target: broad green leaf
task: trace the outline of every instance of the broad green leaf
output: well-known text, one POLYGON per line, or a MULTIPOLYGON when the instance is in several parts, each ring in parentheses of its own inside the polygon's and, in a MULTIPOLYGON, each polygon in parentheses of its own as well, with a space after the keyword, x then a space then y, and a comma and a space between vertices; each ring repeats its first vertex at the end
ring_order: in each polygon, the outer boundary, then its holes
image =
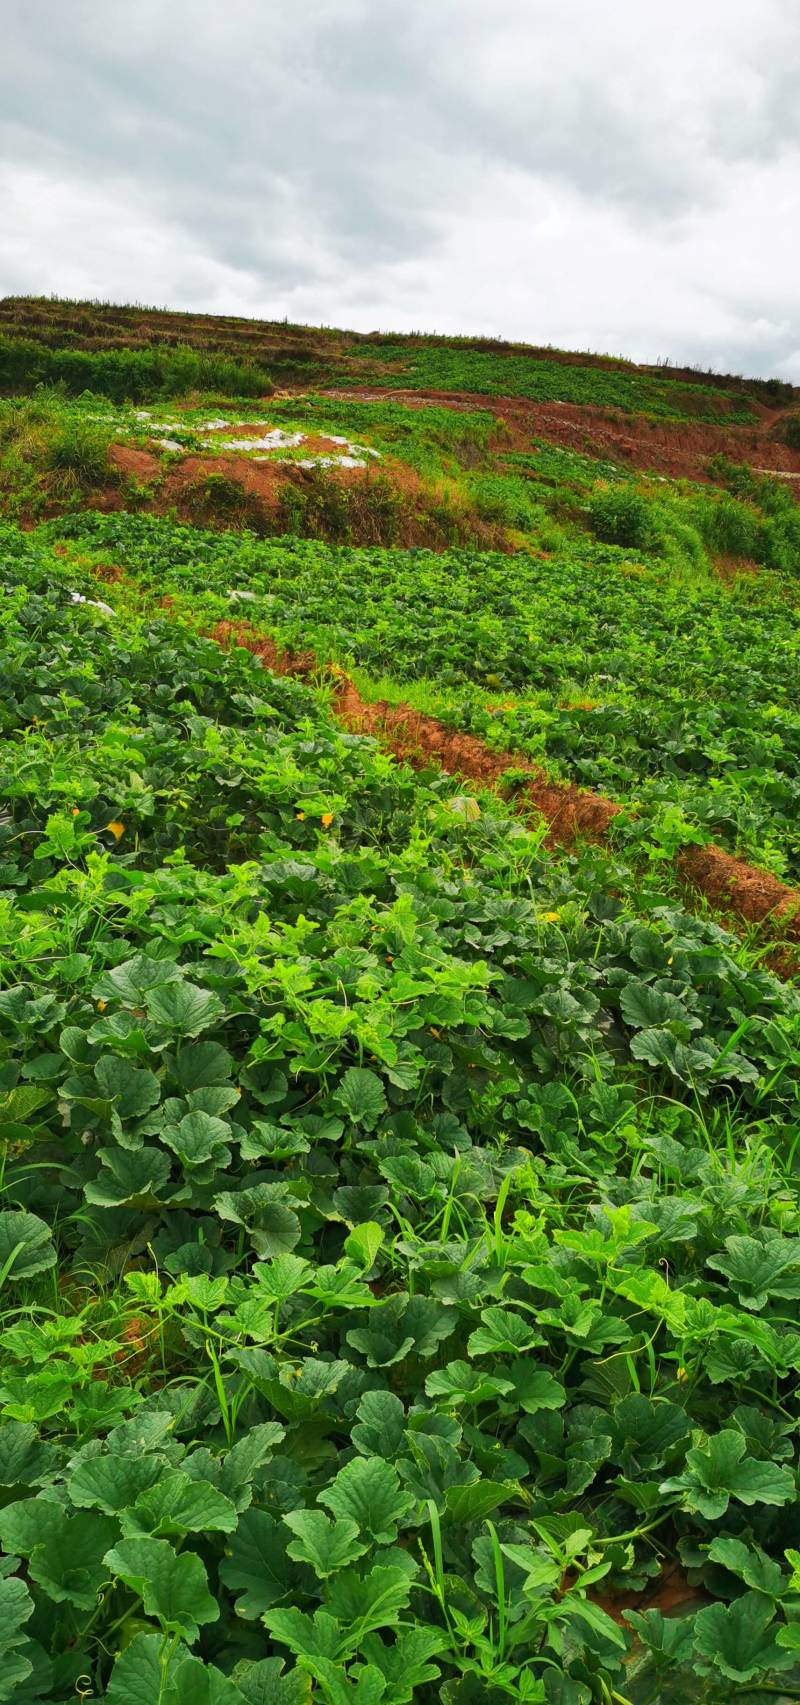
POLYGON ((58 1524, 41 1544, 36 1545, 30 1557, 29 1574, 56 1603, 66 1602, 85 1610, 94 1608, 98 1589, 107 1578, 104 1555, 118 1530, 112 1519, 96 1511, 83 1511, 68 1517, 62 1510, 58 1524))
POLYGON ((800 1239, 777 1237, 763 1241, 749 1236, 733 1235, 725 1239, 725 1254, 708 1257, 707 1265, 723 1273, 729 1279, 742 1307, 757 1311, 764 1307, 770 1296, 792 1299, 800 1298, 800 1239))
POLYGON ((698 1611, 695 1620, 695 1651, 704 1662, 701 1667, 706 1674, 720 1672, 734 1682, 743 1685, 757 1676, 767 1676, 773 1670, 791 1667, 795 1660, 793 1655, 775 1642, 774 1607, 768 1598, 757 1592, 747 1592, 728 1606, 713 1604, 698 1611))
POLYGON ((380 1078, 367 1068, 352 1067, 346 1071, 336 1093, 336 1101, 354 1123, 364 1123, 366 1129, 373 1129, 386 1109, 386 1095, 380 1078))
POLYGON ((620 1007, 626 1022, 633 1027, 640 1029, 665 1026, 674 1023, 693 1029, 700 1027, 700 1021, 689 1013, 688 1009, 671 992, 662 992, 651 985, 640 981, 629 981, 620 991, 620 1007))
POLYGON ((6 1552, 29 1558, 35 1547, 44 1543, 57 1533, 65 1518, 64 1506, 43 1496, 20 1499, 0 1509, 0 1543, 6 1552))
POLYGON ((781 1506, 791 1500, 795 1487, 794 1476, 787 1468, 745 1457, 746 1442, 742 1434, 730 1429, 709 1437, 704 1445, 692 1448, 687 1453, 684 1473, 662 1483, 662 1493, 681 1491, 685 1508, 696 1511, 710 1519, 716 1519, 725 1513, 731 1497, 748 1506, 758 1503, 781 1506))
POLYGON ((780 1598, 786 1585, 786 1579, 778 1563, 768 1556, 759 1546, 731 1537, 720 1536, 714 1539, 708 1550, 709 1561, 718 1563, 744 1581, 745 1585, 775 1598, 780 1598))
POLYGON ((343 1630, 335 1618, 323 1609, 316 1610, 312 1617, 294 1608, 268 1610, 263 1618, 266 1627, 273 1636, 292 1651, 297 1657, 320 1656, 335 1659, 340 1652, 348 1649, 348 1630, 343 1630))
POLYGON ((327 1505, 336 1518, 353 1520, 360 1535, 370 1537, 377 1545, 391 1545, 397 1539, 398 1526, 411 1512, 414 1500, 401 1490, 399 1478, 393 1466, 378 1457, 358 1457, 353 1459, 342 1468, 330 1485, 320 1492, 318 1501, 327 1505))
MULTIPOLYGON (((160 1633, 137 1633, 116 1659, 108 1685, 107 1698, 109 1705, 158 1705, 162 1697, 164 1705, 174 1705, 174 1692, 169 1684, 164 1697, 161 1693, 161 1655, 163 1647, 163 1637, 160 1633)), ((178 1647, 172 1658, 170 1666, 170 1679, 175 1674, 185 1654, 185 1648, 178 1647)))
POLYGON ((237 1664, 233 1672, 233 1679, 239 1687, 246 1705, 311 1705, 311 1682, 306 1672, 295 1669, 285 1674, 283 1660, 278 1657, 250 1663, 246 1659, 237 1664))
POLYGON ((300 1131, 257 1120, 240 1136, 240 1153, 243 1160, 250 1161, 264 1159, 275 1163, 287 1160, 292 1157, 307 1154, 311 1146, 309 1141, 300 1131))
POLYGON ((110 1705, 245 1705, 245 1697, 234 1682, 215 1667, 187 1654, 185 1647, 179 1645, 170 1657, 166 1687, 162 1685, 161 1661, 164 1644, 161 1634, 138 1633, 117 1659, 110 1680, 107 1695, 110 1705))
POLYGON ((156 985, 145 992, 144 1002, 149 1018, 162 1029, 178 1036, 194 1038, 223 1014, 222 1003, 216 994, 186 981, 177 980, 156 985))
POLYGON ((7 1210, 0 1212, 0 1282, 7 1280, 15 1284, 53 1266, 56 1260, 56 1250, 51 1240, 50 1227, 34 1214, 22 1211, 7 1210))
POLYGON ((685 1330, 687 1303, 684 1295, 670 1286, 661 1273, 646 1269, 629 1269, 619 1268, 609 1272, 607 1282, 610 1290, 633 1303, 636 1307, 648 1310, 664 1321, 677 1336, 685 1330))
POLYGON ((244 1705, 244 1697, 237 1685, 214 1665, 203 1661, 193 1656, 188 1656, 178 1665, 167 1705, 193 1705, 244 1705))
POLYGON ((384 1230, 375 1222, 365 1222, 353 1228, 345 1241, 344 1248, 345 1254, 364 1270, 371 1269, 384 1241, 384 1230))
MULTIPOLYGON (((213 1279, 206 1272, 182 1277, 169 1291, 169 1302, 176 1304, 187 1302, 205 1314, 212 1314, 224 1306, 230 1282, 224 1275, 213 1279)), ((160 1301, 160 1287, 156 1301, 160 1301)), ((126 1282, 133 1276, 126 1275, 126 1282)))
POLYGON ((41 1422, 59 1413, 75 1394, 72 1380, 68 1376, 42 1368, 38 1368, 29 1375, 6 1375, 0 1388, 4 1416, 25 1422, 41 1422))
POLYGON ((179 979, 181 974, 178 967, 172 961, 157 959, 141 952, 103 975, 93 989, 95 997, 116 998, 122 1001, 125 1006, 136 1008, 141 1007, 148 990, 172 980, 179 979))
POLYGON ((384 1325, 385 1309, 381 1309, 378 1318, 368 1326, 351 1330, 346 1335, 347 1344, 365 1358, 368 1368, 389 1368, 405 1360, 414 1347, 413 1336, 406 1333, 391 1320, 384 1325))
POLYGON ((343 1261, 336 1265, 324 1265, 316 1269, 313 1279, 303 1288, 308 1296, 324 1304, 326 1309, 378 1308, 382 1305, 369 1289, 365 1274, 352 1263, 343 1261))
POLYGON ((287 1544, 282 1528, 266 1510, 252 1508, 244 1511, 228 1546, 228 1554, 220 1565, 220 1579, 237 1595, 236 1612, 239 1617, 253 1619, 292 1594, 297 1572, 287 1557, 287 1544))
POLYGON ((179 1053, 169 1058, 169 1068, 172 1077, 181 1089, 187 1092, 205 1087, 224 1085, 229 1082, 234 1062, 228 1051, 217 1042, 204 1041, 182 1048, 179 1053))
POLYGON ((479 1480, 466 1484, 447 1487, 445 1498, 445 1517, 449 1524, 466 1524, 484 1520, 486 1516, 506 1502, 519 1496, 519 1487, 515 1485, 506 1485, 485 1480, 479 1480))
POLYGON ((99 1151, 101 1170, 96 1178, 84 1185, 84 1194, 88 1202, 103 1207, 129 1205, 140 1208, 152 1205, 161 1199, 170 1177, 170 1158, 160 1150, 143 1146, 135 1150, 116 1148, 99 1151))
POLYGON ((0 1486, 11 1488, 24 1485, 31 1486, 38 1485, 52 1477, 60 1461, 60 1454, 56 1447, 40 1441, 37 1429, 33 1424, 14 1420, 5 1420, 0 1426, 0 1486))
POLYGON ((15 1575, 0 1578, 0 1650, 9 1649, 20 1644, 25 1637, 24 1625, 33 1614, 34 1604, 25 1583, 15 1575))
POLYGON ((25 1684, 30 1682, 33 1675, 33 1666, 28 1655, 30 1644, 19 1649, 0 1650, 0 1702, 4 1705, 10 1705, 28 1698, 37 1700, 41 1699, 43 1690, 37 1688, 34 1692, 30 1692, 25 1684))
POLYGON ((357 1676, 351 1679, 341 1667, 325 1657, 312 1657, 304 1655, 301 1661, 315 1681, 319 1682, 326 1700, 332 1705, 380 1705, 386 1693, 386 1681, 381 1672, 371 1665, 359 1666, 357 1676))
POLYGON ((296 1561, 309 1564, 320 1579, 326 1579, 338 1570, 353 1562, 365 1552, 367 1546, 359 1540, 359 1531, 356 1522, 347 1518, 332 1520, 319 1510, 297 1510, 284 1515, 283 1520, 296 1537, 287 1544, 287 1553, 296 1561))
POLYGON ((427 1396, 443 1398, 449 1407, 458 1406, 474 1407, 507 1394, 513 1390, 513 1382, 507 1377, 483 1374, 465 1361, 457 1360, 429 1375, 424 1383, 427 1396))
POLYGON ((148 1069, 135 1067, 126 1060, 117 1055, 108 1053, 101 1056, 93 1069, 102 1097, 112 1102, 116 1113, 123 1120, 141 1117, 160 1101, 160 1085, 155 1073, 148 1069))
POLYGON ((219 1605, 209 1592, 205 1567, 198 1556, 191 1552, 176 1553, 167 1541, 151 1538, 126 1538, 107 1552, 104 1561, 107 1569, 120 1578, 141 1597, 146 1615, 157 1617, 166 1631, 178 1634, 192 1644, 199 1636, 199 1625, 218 1620, 220 1613, 219 1605))
POLYGON ((690 1661, 694 1639, 694 1618, 678 1615, 666 1618, 655 1608, 640 1613, 632 1610, 624 1612, 625 1621, 633 1627, 643 1644, 661 1661, 670 1665, 679 1666, 690 1661))
POLYGON ((289 1253, 260 1263, 254 1275, 258 1286, 258 1295, 270 1303, 283 1302, 303 1288, 313 1275, 313 1267, 309 1262, 293 1254, 289 1253))
POLYGON ((180 1470, 164 1474, 140 1494, 130 1508, 125 1508, 120 1519, 124 1536, 145 1535, 168 1537, 208 1531, 234 1532, 237 1525, 237 1512, 233 1503, 212 1485, 205 1481, 193 1479, 180 1470))
POLYGON ((630 1050, 635 1059, 644 1061, 655 1068, 664 1067, 679 1081, 689 1086, 709 1071, 710 1057, 698 1048, 688 1046, 676 1039, 670 1031, 661 1027, 651 1027, 637 1031, 630 1043, 630 1050))
POLYGON ((263 1184, 247 1190, 222 1192, 214 1198, 213 1208, 222 1218, 247 1227, 255 1253, 263 1259, 290 1252, 299 1240, 301 1231, 299 1219, 282 1198, 287 1193, 284 1185, 263 1184))
POLYGON ((690 1422, 683 1410, 668 1401, 654 1401, 639 1393, 632 1393, 621 1400, 612 1410, 610 1427, 612 1442, 611 1458, 631 1474, 660 1468, 668 1456, 690 1433, 690 1422))
MULTIPOLYGON (((277 1422, 265 1422, 249 1428, 222 1459, 218 1479, 219 1490, 241 1511, 247 1505, 241 1501, 247 1490, 247 1503, 250 1502, 249 1492, 255 1471, 269 1461, 275 1449, 285 1439, 285 1428, 277 1422)), ((185 1471, 191 1472, 190 1464, 184 1462, 183 1467, 185 1471)))
POLYGON ((79 1462, 67 1482, 70 1499, 75 1506, 83 1508, 98 1508, 107 1514, 113 1515, 133 1504, 140 1495, 159 1481, 167 1466, 166 1459, 158 1454, 114 1454, 90 1457, 79 1462))
POLYGON ((361 1397, 356 1414, 356 1421, 351 1430, 351 1442, 361 1454, 369 1456, 381 1455, 388 1460, 396 1457, 404 1442, 405 1414, 402 1403, 393 1393, 386 1391, 368 1391, 361 1397))
POLYGON ((471 1333, 467 1348, 470 1356, 485 1354, 508 1355, 516 1356, 533 1347, 541 1345, 545 1342, 543 1334, 526 1318, 500 1306, 494 1306, 481 1310, 482 1325, 471 1333))
POLYGON ((232 1138, 231 1127, 223 1120, 200 1111, 194 1111, 187 1114, 176 1124, 165 1124, 160 1131, 160 1140, 175 1152, 184 1167, 189 1168, 203 1165, 216 1158, 220 1164, 224 1160, 232 1138))
POLYGON ((554 1410, 563 1407, 566 1401, 566 1389, 548 1369, 539 1366, 531 1359, 521 1357, 510 1367, 509 1374, 513 1389, 509 1399, 502 1402, 502 1412, 507 1413, 515 1403, 527 1414, 534 1414, 542 1410, 554 1410))
POLYGON ((427 1626, 416 1626, 397 1632, 392 1644, 387 1644, 374 1632, 365 1636, 361 1643, 360 1650, 366 1660, 383 1674, 389 1686, 389 1696, 393 1705, 408 1705, 425 1685, 438 1679, 440 1670, 430 1659, 445 1651, 448 1642, 440 1629, 427 1626))

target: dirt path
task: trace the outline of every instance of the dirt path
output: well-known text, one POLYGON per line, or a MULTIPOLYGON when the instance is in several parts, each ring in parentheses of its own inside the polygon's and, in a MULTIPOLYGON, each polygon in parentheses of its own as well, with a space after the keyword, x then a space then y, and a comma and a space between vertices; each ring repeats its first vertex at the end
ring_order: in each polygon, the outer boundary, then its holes
MULTIPOLYGON (((567 846, 580 837, 603 841, 622 807, 604 796, 571 785, 551 782, 519 753, 492 750, 476 737, 455 731, 408 706, 365 700, 344 672, 327 667, 335 682, 334 712, 349 731, 371 735, 391 749, 395 756, 421 769, 433 762, 484 787, 497 787, 509 769, 524 773, 526 779, 510 799, 515 809, 540 813, 548 824, 547 844, 567 846)), ((703 895, 717 909, 762 928, 765 934, 783 943, 800 944, 800 891, 711 844, 684 850, 675 861, 682 881, 703 895)), ((275 672, 307 678, 326 672, 311 653, 295 654, 279 651, 274 642, 246 625, 225 621, 217 625, 210 635, 226 648, 238 643, 258 656, 275 672)), ((780 975, 791 976, 797 971, 800 960, 789 946, 778 948, 769 963, 780 975)))

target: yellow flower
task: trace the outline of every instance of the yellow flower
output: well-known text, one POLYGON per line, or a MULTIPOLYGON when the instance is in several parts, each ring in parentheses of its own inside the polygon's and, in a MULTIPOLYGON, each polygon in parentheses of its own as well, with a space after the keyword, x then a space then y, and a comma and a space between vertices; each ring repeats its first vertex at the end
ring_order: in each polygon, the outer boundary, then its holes
POLYGON ((79 808, 73 806, 72 811, 73 818, 79 814, 79 808))
POLYGON ((305 821, 305 813, 301 811, 296 813, 296 820, 301 821, 305 821))
POLYGON ((688 1382, 688 1375, 686 1369, 682 1367, 678 1367, 676 1375, 677 1382, 688 1382))
POLYGON ((560 913, 557 911, 552 911, 542 914, 544 922, 554 922, 559 921, 560 913))
POLYGON ((106 827, 107 832, 111 832, 117 841, 124 835, 125 825, 120 821, 112 819, 106 827))
POLYGON ((333 823, 333 813, 327 812, 321 816, 321 822, 323 827, 327 828, 333 823))
POLYGON ((107 1004, 105 1000, 101 999, 97 1001, 98 1010, 102 1012, 105 1010, 107 1004))

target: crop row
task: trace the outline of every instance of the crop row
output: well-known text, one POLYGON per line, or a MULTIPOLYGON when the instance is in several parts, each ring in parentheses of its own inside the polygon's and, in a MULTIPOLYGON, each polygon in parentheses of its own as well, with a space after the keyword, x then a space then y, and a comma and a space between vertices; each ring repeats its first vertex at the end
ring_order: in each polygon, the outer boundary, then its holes
POLYGON ((0 1698, 26 1705, 91 1693, 120 1705, 305 1705, 311 1685, 323 1705, 590 1705, 620 1693, 643 1702, 711 1694, 793 1670, 800 1599, 795 1561, 799 1339, 789 1317, 800 1288, 800 1225, 784 1132, 800 1117, 800 996, 748 962, 718 927, 663 905, 642 919, 617 870, 596 851, 556 862, 517 820, 461 796, 448 778, 416 778, 368 742, 341 733, 310 689, 271 676, 242 650, 224 654, 173 618, 134 619, 31 534, 3 534, 0 1005, 4 1365, 0 1374, 0 1698), (647 1608, 614 1621, 602 1595, 653 1593, 676 1557, 702 1589, 702 1606, 676 1623, 647 1608))
POLYGON ((409 684, 429 683, 445 716, 656 816, 682 814, 692 827, 796 879, 800 872, 800 715, 797 708, 800 621, 783 589, 769 581, 740 580, 733 589, 710 579, 675 580, 667 567, 610 546, 574 541, 548 561, 459 550, 440 552, 335 548, 313 541, 260 542, 238 535, 218 535, 143 517, 89 515, 52 523, 46 533, 128 569, 146 589, 185 594, 208 621, 239 612, 294 647, 409 684))
MULTIPOLYGON (((574 364, 519 354, 488 352, 457 344, 415 345, 383 343, 360 345, 359 361, 373 359, 380 364, 380 384, 386 388, 468 393, 491 396, 518 396, 541 402, 553 400, 674 418, 684 417, 707 420, 750 421, 755 415, 746 395, 696 383, 687 384, 667 376, 656 378, 639 370, 574 364)), ((335 372, 329 383, 342 383, 335 372)))

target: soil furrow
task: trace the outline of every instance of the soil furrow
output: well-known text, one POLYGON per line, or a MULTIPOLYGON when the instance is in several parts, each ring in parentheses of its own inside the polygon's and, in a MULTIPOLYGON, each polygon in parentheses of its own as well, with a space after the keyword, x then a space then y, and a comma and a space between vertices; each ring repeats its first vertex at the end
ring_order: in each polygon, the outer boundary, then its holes
MULTIPOLYGON (((511 798, 516 809, 533 808, 548 824, 547 844, 567 846, 579 837, 603 841, 622 807, 604 796, 567 784, 550 781, 520 753, 493 750, 474 736, 457 732, 408 705, 365 700, 344 672, 330 665, 326 669, 335 681, 334 713, 349 731, 375 736, 399 758, 419 768, 432 763, 481 785, 497 788, 510 769, 525 777, 511 798)), ((703 895, 714 907, 758 926, 783 943, 800 943, 800 892, 711 843, 682 850, 675 862, 682 881, 703 895)), ((279 650, 274 641, 245 625, 227 621, 217 624, 210 636, 224 646, 239 644, 261 658, 275 672, 307 678, 326 671, 310 651, 299 654, 279 650)), ((799 960, 788 946, 771 957, 771 967, 786 977, 796 972, 799 960)))

